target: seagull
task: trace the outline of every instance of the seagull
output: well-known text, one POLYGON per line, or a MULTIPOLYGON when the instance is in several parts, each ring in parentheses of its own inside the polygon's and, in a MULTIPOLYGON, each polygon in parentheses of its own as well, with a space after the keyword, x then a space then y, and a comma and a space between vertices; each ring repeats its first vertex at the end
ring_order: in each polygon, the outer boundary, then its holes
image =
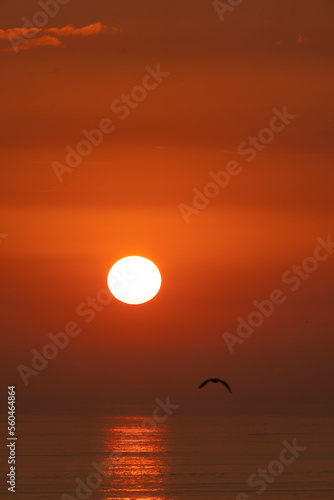
POLYGON ((232 393, 232 392, 228 384, 224 381, 220 379, 216 378, 211 378, 213 379, 208 379, 202 383, 199 387, 199 389, 203 387, 209 382, 217 383, 219 382, 223 384, 228 390, 228 391, 232 393))

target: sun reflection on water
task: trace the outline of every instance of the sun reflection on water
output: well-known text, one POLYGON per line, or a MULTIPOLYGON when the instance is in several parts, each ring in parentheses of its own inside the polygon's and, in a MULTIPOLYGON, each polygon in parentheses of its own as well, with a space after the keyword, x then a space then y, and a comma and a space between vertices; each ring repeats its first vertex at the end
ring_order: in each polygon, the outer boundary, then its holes
POLYGON ((131 500, 165 500, 165 484, 169 469, 166 462, 166 456, 168 449, 168 431, 166 426, 158 426, 153 430, 142 429, 140 425, 144 417, 120 417, 113 419, 105 429, 105 435, 103 445, 107 457, 101 465, 106 475, 104 482, 105 500, 114 500, 118 499, 131 500))

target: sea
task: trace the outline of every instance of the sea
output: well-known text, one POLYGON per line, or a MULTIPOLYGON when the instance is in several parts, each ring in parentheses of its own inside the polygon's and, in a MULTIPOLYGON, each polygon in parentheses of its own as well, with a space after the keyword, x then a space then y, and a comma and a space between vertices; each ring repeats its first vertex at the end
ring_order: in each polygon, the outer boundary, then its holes
POLYGON ((333 419, 308 417, 200 417, 172 415, 160 422, 135 415, 50 417, 34 416, 20 417, 16 446, 16 493, 8 491, 6 482, 8 449, 1 447, 2 470, 0 499, 55 500, 170 500, 174 499, 241 500, 307 500, 334 500, 334 432, 333 419))

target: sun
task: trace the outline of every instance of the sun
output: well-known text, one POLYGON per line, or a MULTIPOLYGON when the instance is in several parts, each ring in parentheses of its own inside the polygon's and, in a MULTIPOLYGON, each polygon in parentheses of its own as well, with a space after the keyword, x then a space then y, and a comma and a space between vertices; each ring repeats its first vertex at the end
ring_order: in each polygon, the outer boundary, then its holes
POLYGON ((161 275, 158 268, 153 262, 146 258, 138 256, 128 256, 117 261, 109 271, 107 280, 109 289, 115 298, 124 303, 134 305, 142 304, 152 299, 159 292, 161 285, 161 275))

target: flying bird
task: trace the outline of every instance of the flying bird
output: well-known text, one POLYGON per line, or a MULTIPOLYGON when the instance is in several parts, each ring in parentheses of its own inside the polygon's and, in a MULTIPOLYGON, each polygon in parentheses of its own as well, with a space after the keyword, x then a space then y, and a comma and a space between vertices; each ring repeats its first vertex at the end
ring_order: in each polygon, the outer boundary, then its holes
POLYGON ((228 390, 228 391, 232 393, 232 392, 228 384, 224 381, 220 379, 216 378, 211 378, 213 379, 208 379, 202 383, 199 387, 199 389, 203 387, 208 383, 210 382, 217 383, 219 382, 223 384, 228 390))

